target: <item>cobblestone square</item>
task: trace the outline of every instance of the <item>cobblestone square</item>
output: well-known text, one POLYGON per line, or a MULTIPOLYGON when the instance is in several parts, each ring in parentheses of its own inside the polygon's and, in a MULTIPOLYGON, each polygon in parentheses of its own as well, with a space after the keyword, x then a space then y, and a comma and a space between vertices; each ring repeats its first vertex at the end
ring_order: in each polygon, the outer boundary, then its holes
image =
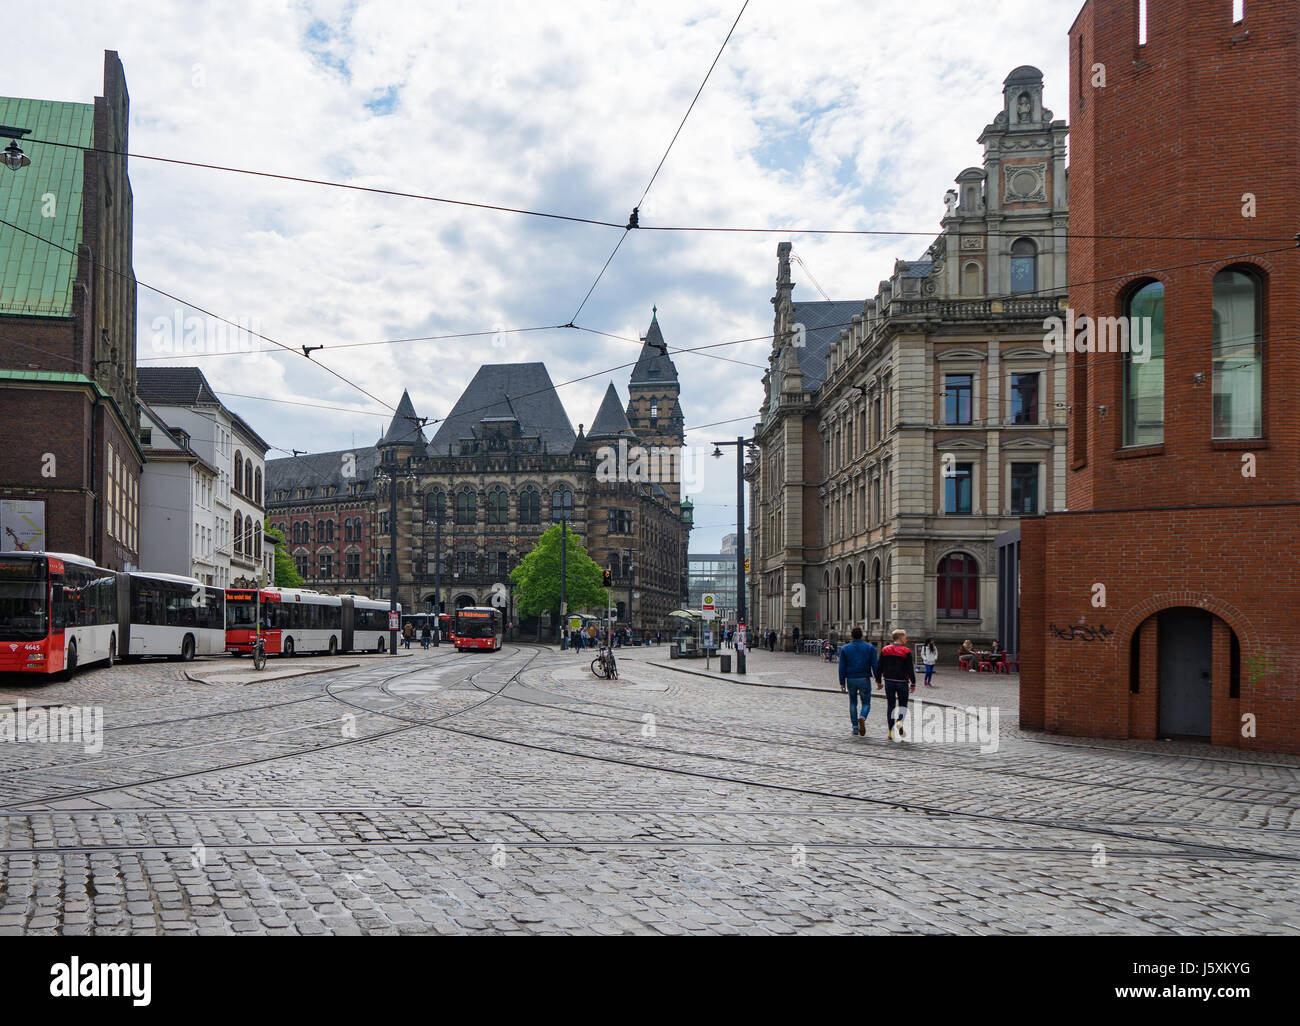
POLYGON ((814 657, 752 652, 746 677, 724 677, 698 660, 669 660, 666 648, 621 649, 618 681, 595 680, 584 655, 510 644, 499 654, 464 654, 445 648, 396 657, 301 661, 300 673, 240 686, 233 661, 150 662, 86 671, 67 684, 6 683, 2 700, 103 707, 103 751, 56 743, 0 744, 0 933, 40 935, 203 934, 708 934, 1292 934, 1300 932, 1297 825, 1300 759, 1233 755, 1191 744, 1104 743, 1022 733, 1016 723, 1015 680, 940 671, 925 706, 998 707, 998 744, 886 740, 883 701, 873 702, 865 739, 852 735, 833 667, 814 657))

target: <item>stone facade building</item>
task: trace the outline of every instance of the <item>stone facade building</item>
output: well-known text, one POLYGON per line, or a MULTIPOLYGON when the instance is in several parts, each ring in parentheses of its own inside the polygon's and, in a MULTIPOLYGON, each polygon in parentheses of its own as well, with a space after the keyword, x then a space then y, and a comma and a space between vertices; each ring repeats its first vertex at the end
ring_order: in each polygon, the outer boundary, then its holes
POLYGON ((896 261, 893 273, 866 302, 795 302, 788 242, 779 246, 773 347, 756 437, 761 455, 747 467, 752 503, 750 602, 757 629, 776 628, 788 644, 795 625, 803 637, 843 638, 854 625, 876 638, 902 626, 914 637, 934 636, 944 648, 968 638, 989 641, 997 630, 995 536, 1015 526, 1019 516, 1063 507, 1065 496, 1066 381, 1064 357, 1044 350, 1044 319, 1062 312, 1066 280, 1066 126, 1042 106, 1042 75, 1034 68, 1020 67, 1005 79, 1002 109, 983 132, 984 166, 962 170, 949 194, 941 232, 920 261, 896 261))
POLYGON ((589 430, 575 432, 543 363, 483 365, 429 439, 408 395, 404 394, 388 431, 373 447, 269 461, 270 520, 283 530, 308 585, 324 591, 361 591, 377 596, 388 594, 390 483, 395 479, 397 492, 397 555, 403 608, 425 610, 434 602, 435 559, 441 549, 439 581, 442 609, 511 600, 509 574, 549 525, 564 516, 596 562, 613 570, 612 589, 620 620, 638 629, 663 630, 667 613, 680 607, 685 591, 689 515, 680 499, 680 462, 673 473, 655 474, 666 464, 651 459, 647 477, 636 470, 637 450, 658 446, 679 453, 685 437, 678 380, 655 316, 631 376, 626 407, 612 382, 589 430))

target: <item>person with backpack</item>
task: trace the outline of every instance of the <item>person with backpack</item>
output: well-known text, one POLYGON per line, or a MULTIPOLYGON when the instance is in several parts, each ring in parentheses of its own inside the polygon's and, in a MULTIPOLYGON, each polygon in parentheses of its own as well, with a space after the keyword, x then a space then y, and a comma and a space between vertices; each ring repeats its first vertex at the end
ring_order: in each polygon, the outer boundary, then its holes
POLYGON ((421 640, 422 648, 426 650, 430 648, 432 640, 432 629, 426 621, 421 634, 421 640))
POLYGON ((907 710, 909 693, 915 691, 916 683, 912 651, 907 645, 907 636, 905 630, 897 629, 892 632, 892 643, 882 648, 876 671, 877 688, 882 687, 886 690, 888 738, 893 741, 896 729, 900 739, 907 737, 903 723, 907 710), (897 705, 899 711, 895 723, 895 709, 897 705))
POLYGON ((871 678, 879 675, 876 648, 864 641, 862 629, 854 626, 851 633, 851 641, 840 650, 838 678, 842 692, 849 694, 849 711, 854 735, 865 736, 865 723, 870 710, 871 692, 871 678))
POLYGON ((931 681, 935 666, 938 660, 938 649, 933 638, 927 638, 921 647, 918 654, 925 669, 924 685, 928 687, 933 686, 931 681))
POLYGON ((412 622, 408 620, 403 629, 403 646, 407 649, 409 649, 414 630, 412 622))

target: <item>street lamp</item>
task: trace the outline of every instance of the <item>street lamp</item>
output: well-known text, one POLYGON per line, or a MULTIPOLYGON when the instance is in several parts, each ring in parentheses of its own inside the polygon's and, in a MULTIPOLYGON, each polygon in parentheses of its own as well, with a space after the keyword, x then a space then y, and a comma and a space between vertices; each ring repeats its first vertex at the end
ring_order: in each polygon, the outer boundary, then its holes
POLYGON ((746 620, 745 569, 745 554, 744 527, 745 521, 744 498, 744 463, 747 446, 753 445, 754 439, 739 437, 733 442, 715 442, 714 458, 722 458, 722 446, 735 446, 737 451, 737 570, 737 630, 746 620))
POLYGON ((19 143, 22 137, 30 133, 31 129, 24 129, 8 126, 0 125, 0 138, 8 138, 12 141, 0 154, 0 161, 11 170, 17 171, 31 164, 30 158, 23 151, 19 143))

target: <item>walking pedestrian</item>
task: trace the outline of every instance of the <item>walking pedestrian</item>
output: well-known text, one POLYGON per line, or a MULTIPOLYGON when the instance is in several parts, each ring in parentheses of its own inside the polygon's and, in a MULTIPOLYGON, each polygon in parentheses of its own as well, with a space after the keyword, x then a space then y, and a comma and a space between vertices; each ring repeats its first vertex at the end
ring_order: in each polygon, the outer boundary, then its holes
POLYGON ((877 654, 874 646, 864 641, 862 629, 855 627, 851 633, 852 640, 843 647, 840 655, 838 675, 841 691, 849 695, 849 713, 854 735, 866 736, 865 723, 870 710, 871 692, 871 678, 878 674, 877 654))
POLYGON ((403 627, 403 647, 409 650, 412 637, 414 633, 414 628, 412 622, 408 620, 406 624, 403 627))
POLYGON ((794 626, 792 630, 792 635, 793 651, 798 654, 800 642, 800 629, 798 626, 794 626))
POLYGON ((919 650, 919 655, 925 667, 924 685, 928 687, 932 686, 932 676, 938 660, 938 649, 933 638, 927 638, 919 650))
POLYGON ((909 694, 915 690, 916 682, 912 651, 907 645, 907 635, 903 629, 895 629, 892 634, 892 643, 882 649, 876 673, 877 687, 884 687, 886 691, 888 738, 893 741, 896 729, 900 740, 906 736, 903 721, 906 717, 909 694), (897 705, 899 711, 895 723, 895 709, 897 705))
POLYGON ((427 650, 430 648, 432 640, 432 630, 426 621, 421 634, 421 641, 423 649, 427 650))

